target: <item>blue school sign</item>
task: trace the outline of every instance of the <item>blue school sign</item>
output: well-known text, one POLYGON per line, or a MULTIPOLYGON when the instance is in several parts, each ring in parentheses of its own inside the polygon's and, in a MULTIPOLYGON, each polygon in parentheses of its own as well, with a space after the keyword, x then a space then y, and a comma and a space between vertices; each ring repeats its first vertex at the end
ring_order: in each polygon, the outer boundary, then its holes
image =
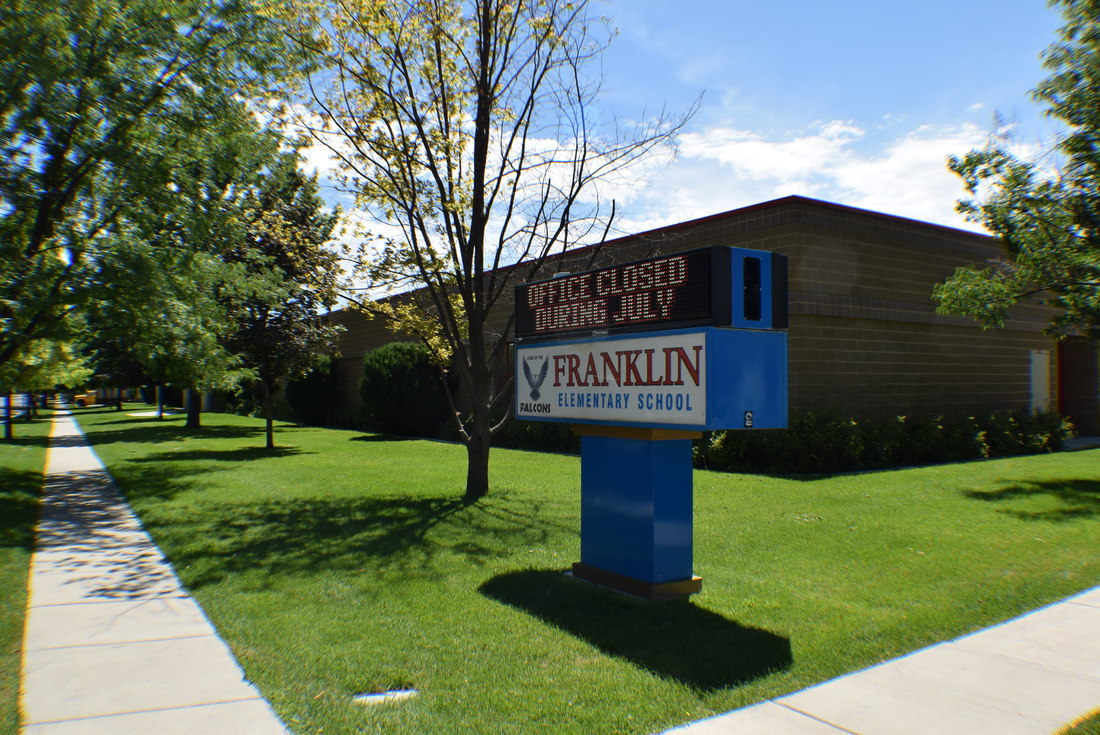
POLYGON ((699 431, 736 428, 785 428, 787 415, 786 333, 781 331, 756 331, 708 327, 697 329, 618 335, 572 342, 542 342, 516 346, 516 417, 520 419, 699 431))
POLYGON ((708 430, 786 428, 787 412, 786 258, 762 251, 714 247, 519 286, 516 296, 515 416, 522 420, 570 422, 582 439, 582 478, 581 561, 572 568, 576 576, 650 598, 677 596, 698 591, 701 581, 692 573, 692 440, 708 430))

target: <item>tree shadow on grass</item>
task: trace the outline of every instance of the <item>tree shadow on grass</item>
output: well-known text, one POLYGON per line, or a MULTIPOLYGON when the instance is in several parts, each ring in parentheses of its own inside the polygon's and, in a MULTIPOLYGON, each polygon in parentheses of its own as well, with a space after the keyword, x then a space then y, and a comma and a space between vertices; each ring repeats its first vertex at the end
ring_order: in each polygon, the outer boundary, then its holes
MULTIPOLYGON (((504 493, 472 503, 455 496, 397 496, 365 488, 361 494, 341 496, 271 497, 248 502, 203 501, 199 506, 159 503, 143 507, 142 518, 190 588, 217 583, 237 574, 249 574, 252 580, 290 575, 339 572, 430 577, 444 576, 457 564, 478 567, 524 546, 544 544, 550 534, 561 531, 543 523, 538 503, 504 493)), ((198 487, 207 468, 182 466, 178 473, 164 463, 130 462, 115 468, 115 478, 129 499, 142 505, 147 500, 170 501, 177 493, 198 487)))
MULTIPOLYGON (((70 404, 67 409, 73 417, 78 419, 82 416, 94 414, 114 414, 123 415, 126 409, 132 411, 132 408, 125 409, 123 412, 119 412, 113 405, 100 405, 93 407, 81 407, 70 404)), ((153 405, 140 410, 155 410, 157 406, 153 405)), ((166 407, 166 411, 172 410, 166 407)))
POLYGON ((792 662, 790 640, 765 630, 744 626, 686 600, 652 602, 633 598, 596 587, 569 577, 560 571, 531 569, 499 575, 482 584, 479 591, 488 597, 524 611, 572 635, 582 638, 608 655, 625 659, 659 676, 673 679, 702 692, 707 692, 739 686, 770 673, 788 668, 792 662))
POLYGON ((225 439, 262 438, 264 431, 263 426, 206 426, 196 429, 188 429, 177 423, 151 425, 148 420, 136 419, 139 423, 129 428, 101 430, 91 426, 87 433, 88 441, 94 445, 121 443, 157 443, 174 442, 182 438, 198 438, 216 440, 225 439))
POLYGON ((481 566, 525 544, 532 545, 544 541, 547 532, 537 524, 535 511, 519 512, 514 507, 501 514, 498 508, 469 503, 452 497, 325 497, 305 499, 283 499, 255 504, 230 506, 206 512, 202 520, 189 532, 186 519, 176 518, 172 534, 205 534, 205 543, 190 543, 171 555, 175 563, 198 571, 183 575, 191 588, 220 581, 233 574, 245 572, 276 576, 338 571, 402 577, 443 577, 456 561, 464 567, 481 566))
POLYGON ((1013 501, 1047 496, 1059 502, 1059 507, 1036 511, 1006 508, 1001 511, 1026 520, 1059 522, 1100 516, 1100 479, 1074 479, 1012 483, 993 490, 968 491, 963 494, 967 497, 987 502, 1009 503, 1013 501))
MULTIPOLYGON (((2 439, 0 439, 0 447, 23 447, 44 448, 50 444, 48 435, 25 436, 21 436, 17 433, 10 441, 2 439)), ((3 423, 2 418, 0 420, 0 427, 3 423)))
POLYGON ((351 441, 371 443, 386 443, 393 442, 416 441, 417 437, 405 437, 386 434, 368 434, 351 437, 351 441))
POLYGON ((150 463, 158 463, 168 461, 199 461, 244 462, 257 460, 296 456, 308 454, 316 454, 316 452, 307 452, 295 447, 278 445, 272 449, 261 447, 243 447, 221 450, 172 450, 155 453, 145 457, 131 459, 126 461, 137 464, 150 463))
POLYGON ((39 472, 22 471, 0 467, 0 547, 21 548, 29 551, 34 548, 35 527, 39 510, 39 495, 44 476, 39 472))
MULTIPOLYGON (((179 424, 181 420, 186 420, 186 415, 174 412, 170 413, 166 413, 163 419, 157 419, 155 415, 151 416, 131 416, 125 413, 118 413, 119 418, 96 421, 94 426, 109 426, 123 424, 136 424, 147 425, 152 422, 156 425, 162 425, 179 424)), ((78 422, 81 415, 76 415, 78 422)))

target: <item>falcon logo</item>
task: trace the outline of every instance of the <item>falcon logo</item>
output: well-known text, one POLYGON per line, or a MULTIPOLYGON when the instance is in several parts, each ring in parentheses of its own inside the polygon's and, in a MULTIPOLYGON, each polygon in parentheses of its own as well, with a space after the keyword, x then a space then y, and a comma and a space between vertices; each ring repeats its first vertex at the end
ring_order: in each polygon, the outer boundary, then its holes
POLYGON ((547 376, 549 366, 549 362, 542 357, 542 364, 537 377, 533 375, 529 362, 530 358, 525 358, 522 362, 522 367, 524 376, 530 388, 530 398, 534 401, 538 401, 541 395, 539 390, 547 376))

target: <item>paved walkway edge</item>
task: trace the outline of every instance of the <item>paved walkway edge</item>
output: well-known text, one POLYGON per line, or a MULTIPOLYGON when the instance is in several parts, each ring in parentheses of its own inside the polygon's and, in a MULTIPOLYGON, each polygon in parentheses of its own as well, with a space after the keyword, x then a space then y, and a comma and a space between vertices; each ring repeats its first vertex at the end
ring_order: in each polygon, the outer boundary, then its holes
POLYGON ((1008 621, 800 691, 666 731, 680 735, 922 735, 1049 735, 1100 706, 1100 586, 1008 621))
POLYGON ((244 674, 226 643, 218 635, 200 607, 183 588, 170 565, 139 522, 68 411, 58 411, 52 424, 46 463, 41 513, 30 570, 20 696, 24 735, 192 735, 196 733, 231 733, 235 735, 285 735, 288 731, 244 674))

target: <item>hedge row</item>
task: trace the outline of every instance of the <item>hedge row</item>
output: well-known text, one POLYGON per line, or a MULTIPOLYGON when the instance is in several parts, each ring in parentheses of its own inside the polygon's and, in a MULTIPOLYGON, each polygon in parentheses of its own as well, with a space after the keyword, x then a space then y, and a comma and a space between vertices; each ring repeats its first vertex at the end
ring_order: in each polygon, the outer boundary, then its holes
POLYGON ((518 421, 512 418, 493 438, 493 446, 563 454, 580 454, 580 437, 573 434, 571 425, 567 423, 552 422, 518 421))
MULTIPOLYGON (((779 474, 826 474, 929 464, 1060 450, 1072 432, 1072 425, 1054 413, 1000 412, 961 417, 898 417, 885 420, 855 419, 835 410, 819 409, 791 414, 788 430, 724 431, 710 433, 695 443, 694 458, 696 467, 720 471, 779 474)), ((394 434, 456 440, 457 432, 452 421, 447 421, 446 402, 437 371, 423 346, 412 343, 391 343, 366 355, 362 391, 368 429, 394 434)), ((545 452, 580 453, 580 442, 566 423, 512 421, 494 437, 493 445, 545 452)), ((305 412, 296 404, 318 402, 319 394, 333 387, 320 380, 312 395, 291 401, 300 414, 305 412)))
POLYGON ((732 472, 783 474, 822 474, 900 467, 1057 451, 1072 434, 1072 424, 1055 413, 997 412, 973 416, 920 418, 903 416, 884 420, 857 420, 831 410, 813 410, 791 415, 788 430, 758 431, 721 431, 712 433, 696 444, 694 459, 697 467, 732 472))

